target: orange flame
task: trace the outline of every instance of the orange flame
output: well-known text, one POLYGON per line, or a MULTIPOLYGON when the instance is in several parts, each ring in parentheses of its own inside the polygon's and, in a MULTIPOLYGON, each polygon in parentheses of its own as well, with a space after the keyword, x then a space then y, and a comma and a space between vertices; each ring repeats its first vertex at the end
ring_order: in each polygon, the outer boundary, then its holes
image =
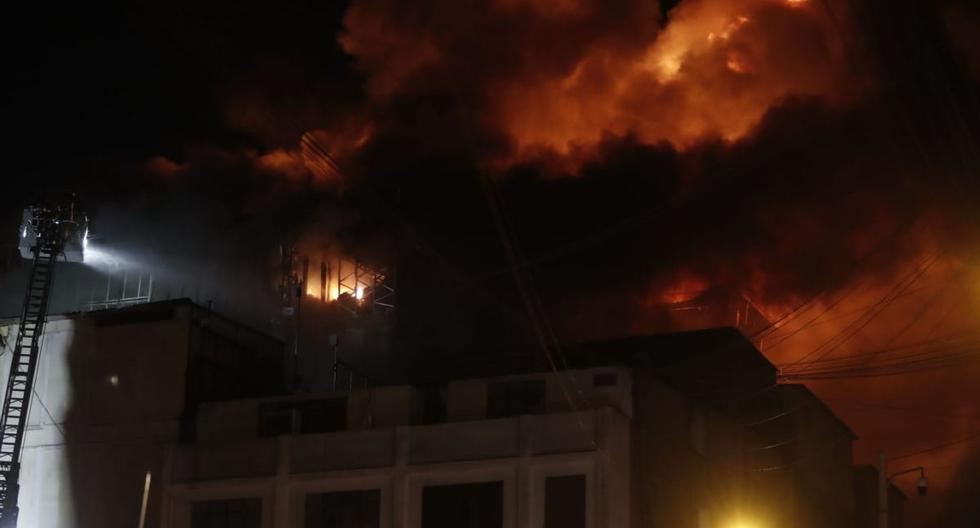
POLYGON ((373 273, 367 273, 365 268, 354 260, 345 257, 327 256, 322 258, 318 257, 311 257, 305 292, 307 296, 317 299, 323 298, 326 302, 333 302, 344 296, 350 296, 359 301, 364 300, 369 289, 374 287, 376 278, 373 273), (326 276, 322 274, 321 264, 326 264, 326 276), (355 271, 359 265, 361 272, 355 271))
MULTIPOLYGON (((478 113, 478 121, 500 128, 513 138, 517 152, 487 163, 507 165, 551 152, 576 159, 605 134, 634 134, 643 142, 668 141, 681 149, 710 136, 735 141, 749 132, 769 108, 788 95, 821 96, 833 102, 843 100, 861 84, 845 78, 847 59, 839 29, 822 10, 801 9, 808 0, 686 0, 671 11, 667 25, 659 31, 651 24, 614 21, 635 34, 602 37, 570 58, 564 53, 569 43, 547 41, 544 53, 531 50, 520 57, 500 57, 518 63, 518 67, 496 68, 476 90, 490 90, 483 108, 467 109, 478 113), (564 67, 545 62, 552 54, 561 58, 564 67)), ((421 71, 443 73, 421 75, 430 82, 456 75, 456 71, 477 66, 458 50, 470 48, 482 26, 469 11, 450 9, 425 12, 426 23, 408 22, 390 0, 354 0, 345 17, 346 29, 339 42, 367 74, 369 93, 381 104, 417 83, 421 71), (429 33, 428 27, 449 28, 438 33, 429 33)), ((546 2, 519 0, 487 0, 486 10, 494 17, 514 16, 515 32, 577 30, 595 25, 584 22, 606 12, 600 0, 557 0, 546 2)), ((633 2, 628 20, 655 16, 644 2, 633 2)))
POLYGON ((658 298, 661 303, 674 304, 685 302, 697 297, 700 293, 704 292, 709 286, 708 282, 704 278, 692 275, 685 275, 667 288, 659 293, 658 298))

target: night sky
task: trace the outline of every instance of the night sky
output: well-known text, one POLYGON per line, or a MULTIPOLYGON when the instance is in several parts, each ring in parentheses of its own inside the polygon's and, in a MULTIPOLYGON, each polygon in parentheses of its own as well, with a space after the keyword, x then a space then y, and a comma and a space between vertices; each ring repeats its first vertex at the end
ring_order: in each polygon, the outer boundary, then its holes
MULTIPOLYGON (((980 373, 976 358, 952 365, 943 354, 952 337, 980 345, 974 309, 980 302, 976 230, 980 145, 980 50, 975 41, 980 12, 968 2, 850 2, 846 0, 682 0, 678 2, 555 0, 442 1, 355 0, 351 2, 142 2, 129 7, 19 5, 5 16, 3 106, 7 243, 14 243, 20 208, 38 198, 76 191, 91 213, 96 241, 178 266, 206 269, 266 266, 283 241, 320 245, 398 268, 400 294, 398 346, 425 366, 443 363, 465 351, 531 344, 542 325, 562 343, 661 330, 653 307, 688 290, 723 288, 742 293, 781 327, 763 342, 762 350, 777 366, 927 343, 943 367, 883 377, 821 379, 810 386, 857 430, 859 462, 883 447, 894 453, 927 452, 912 463, 935 465, 936 498, 911 504, 913 526, 976 526, 977 512, 963 498, 980 488, 975 477, 980 444, 955 441, 980 430, 980 395, 971 381, 980 373), (323 170, 302 140, 306 136, 329 150, 340 170, 323 170)), ((261 281, 232 288, 269 288, 261 281)))

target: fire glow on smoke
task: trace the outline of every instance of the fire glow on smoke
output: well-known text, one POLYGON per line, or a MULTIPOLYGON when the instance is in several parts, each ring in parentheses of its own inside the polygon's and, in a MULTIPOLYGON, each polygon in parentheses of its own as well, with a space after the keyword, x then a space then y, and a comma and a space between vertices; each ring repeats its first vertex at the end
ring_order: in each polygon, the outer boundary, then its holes
POLYGON ((848 62, 839 28, 835 28, 827 8, 802 0, 687 0, 674 8, 663 26, 655 2, 632 1, 613 11, 604 2, 585 0, 526 1, 522 0, 492 0, 475 9, 445 6, 430 11, 405 13, 385 0, 355 0, 344 19, 348 30, 340 41, 367 74, 369 90, 378 104, 419 89, 422 74, 448 78, 461 89, 478 92, 465 96, 466 113, 475 113, 478 122, 505 130, 514 139, 517 154, 503 162, 519 160, 546 151, 574 158, 606 134, 635 134, 644 142, 668 141, 680 148, 712 135, 732 141, 746 134, 768 109, 786 95, 812 95, 840 101, 850 96, 842 87, 858 87, 860 83, 843 83, 848 62), (490 33, 498 26, 513 25, 505 40, 490 33), (485 37, 483 48, 475 42, 485 37))
MULTIPOLYGON (((317 183, 337 183, 343 171, 380 134, 390 134, 399 104, 436 95, 453 99, 453 124, 473 131, 502 132, 501 143, 486 151, 472 147, 484 167, 500 171, 522 162, 548 160, 560 172, 573 174, 588 160, 603 137, 632 135, 645 144, 665 142, 683 150, 709 138, 732 142, 748 135, 766 112, 788 96, 817 97, 831 104, 844 104, 866 92, 870 82, 855 73, 845 43, 851 30, 847 2, 795 0, 684 0, 663 20, 656 2, 633 0, 618 2, 614 10, 605 0, 485 0, 463 4, 446 0, 405 3, 394 0, 353 0, 345 15, 344 28, 337 39, 365 78, 364 104, 307 133, 291 148, 278 148, 257 157, 257 164, 298 182, 311 173, 317 183)), ((248 129, 255 111, 246 104, 228 110, 231 122, 248 129)))

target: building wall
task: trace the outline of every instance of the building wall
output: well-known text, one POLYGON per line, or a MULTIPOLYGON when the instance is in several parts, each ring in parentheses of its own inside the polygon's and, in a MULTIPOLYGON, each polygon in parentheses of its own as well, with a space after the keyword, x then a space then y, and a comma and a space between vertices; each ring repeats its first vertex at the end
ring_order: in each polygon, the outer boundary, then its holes
MULTIPOLYGON (((504 527, 545 528, 545 485, 550 476, 584 475, 587 528, 667 526, 681 528, 727 527, 740 517, 768 526, 844 525, 849 481, 850 437, 828 409, 783 398, 780 390, 762 392, 775 398, 744 397, 747 388, 700 393, 699 388, 726 389, 717 370, 698 370, 708 384, 665 383, 656 368, 605 367, 452 381, 445 385, 445 421, 428 422, 428 392, 406 385, 337 393, 276 396, 278 371, 268 366, 276 343, 187 304, 163 305, 51 320, 46 332, 22 478, 22 527, 132 527, 138 517, 144 475, 149 469, 152 479, 148 527, 190 528, 195 503, 220 499, 256 498, 263 528, 303 527, 307 494, 332 491, 378 489, 382 527, 419 528, 425 487, 456 483, 502 482, 504 527), (303 433, 295 410, 315 400, 342 400, 343 419, 335 429, 303 433), (290 409, 289 434, 270 435, 260 424, 268 408, 290 409), (510 384, 518 387, 516 407, 500 407, 490 399, 510 384), (768 431, 746 425, 759 418, 785 416, 790 426, 768 431), (748 418, 738 409, 757 400, 773 405, 748 418), (268 395, 259 399, 222 401, 243 396, 235 390, 268 395), (787 439, 794 435, 786 450, 765 447, 787 439), (531 393, 541 401, 518 401, 531 393)), ((0 359, 9 368, 9 354, 0 359)))
POLYGON ((666 526, 681 528, 701 528, 730 526, 740 517, 764 519, 768 513, 760 497, 764 496, 746 458, 747 432, 738 422, 708 405, 695 403, 690 397, 659 382, 652 373, 638 369, 633 372, 634 382, 634 421, 632 429, 633 506, 633 527, 666 526))
POLYGON ((779 390, 779 400, 788 420, 792 422, 790 441, 787 445, 789 455, 782 471, 792 475, 794 495, 792 499, 794 524, 802 528, 847 525, 853 522, 855 514, 853 487, 853 461, 852 446, 855 436, 822 402, 803 385, 780 385, 779 390))
POLYGON ((628 371, 609 368, 569 373, 590 385, 579 387, 586 401, 602 401, 606 404, 569 410, 558 383, 569 383, 568 377, 545 374, 452 382, 448 385, 447 423, 423 425, 418 423, 420 394, 409 386, 354 391, 346 396, 347 420, 343 431, 261 437, 256 426, 262 405, 343 395, 323 395, 217 403, 201 406, 198 443, 174 450, 167 471, 167 498, 161 521, 163 527, 190 528, 194 502, 249 497, 262 500, 261 527, 304 527, 304 502, 310 493, 332 490, 378 489, 381 497, 381 526, 421 527, 423 489, 432 485, 502 481, 504 527, 544 527, 545 483, 548 476, 585 475, 588 528, 611 528, 629 525, 630 477, 629 417, 620 410, 630 406, 622 399, 617 406, 610 405, 610 393, 623 393, 630 385, 628 371), (487 386, 495 382, 521 381, 543 379, 547 403, 543 413, 487 419, 487 386), (594 373, 616 372, 615 383, 609 386, 610 377, 600 378, 602 385, 593 391, 594 373))
POLYGON ((487 386, 496 383, 515 382, 524 380, 543 379, 547 380, 545 391, 545 407, 550 412, 565 411, 581 407, 613 406, 627 416, 632 416, 632 377, 629 369, 618 367, 604 367, 602 368, 567 370, 557 374, 529 374, 465 380, 453 380, 448 385, 448 396, 447 415, 449 421, 476 420, 485 418, 487 407, 487 386))
POLYGON ((496 481, 504 483, 504 527, 544 527, 542 489, 548 475, 581 474, 588 476, 589 527, 664 526, 683 528, 722 528, 741 522, 762 526, 846 526, 851 524, 850 477, 850 433, 827 409, 804 402, 807 393, 783 393, 779 386, 737 393, 692 394, 661 382, 656 369, 607 367, 556 374, 533 374, 452 381, 447 384, 447 422, 421 426, 419 410, 422 392, 407 386, 355 391, 345 396, 347 413, 343 431, 262 439, 255 425, 263 403, 343 396, 339 394, 216 403, 202 408, 199 444, 176 451, 170 465, 168 527, 190 527, 188 514, 195 501, 246 496, 261 498, 263 528, 303 526, 302 502, 311 490, 350 490, 365 486, 381 491, 382 526, 419 527, 422 488, 435 484, 496 481), (488 402, 496 384, 519 383, 544 379, 543 406, 536 413, 492 419, 488 402), (807 518, 808 508, 823 508, 807 518), (761 419, 767 427, 753 427, 761 419))
MULTIPOLYGON (((247 365, 258 360, 264 368, 272 364, 266 359, 280 352, 281 343, 270 341, 215 317, 202 317, 203 310, 187 302, 152 303, 125 309, 50 317, 45 327, 22 462, 19 527, 24 528, 130 528, 138 523, 146 472, 152 474, 147 527, 158 527, 162 474, 169 447, 177 443, 188 417, 193 418, 194 402, 187 398, 206 399, 221 396, 229 378, 246 380, 247 365), (198 383, 188 384, 188 371, 198 383)), ((17 330, 17 321, 5 321, 0 326, 9 346, 0 357, 0 375, 6 384, 17 330)), ((281 360, 261 372, 278 381, 281 360)), ((260 379, 253 386, 272 387, 260 379)))
MULTIPOLYGON (((93 317, 51 319, 45 329, 25 443, 21 476, 20 527, 56 528, 133 526, 138 519, 145 471, 160 474, 166 444, 178 438, 178 420, 183 408, 183 388, 188 328, 176 318, 135 324, 102 324, 93 317)), ((7 380, 12 352, 0 357, 3 380, 7 380)), ((16 340, 16 325, 8 325, 10 348, 16 340)))

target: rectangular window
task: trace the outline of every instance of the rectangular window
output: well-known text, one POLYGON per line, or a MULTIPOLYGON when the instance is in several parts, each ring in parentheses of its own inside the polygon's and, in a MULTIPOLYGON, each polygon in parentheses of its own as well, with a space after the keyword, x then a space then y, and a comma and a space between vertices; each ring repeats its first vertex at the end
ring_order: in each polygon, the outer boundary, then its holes
POLYGON ((572 475, 564 476, 547 477, 545 481, 545 528, 586 528, 586 477, 582 475, 572 475))
POLYGON ((272 437, 282 435, 288 435, 293 433, 293 421, 294 421, 292 405, 288 402, 282 403, 268 403, 260 405, 259 414, 259 437, 272 437))
POLYGON ((332 492, 307 495, 305 503, 305 528, 380 528, 380 490, 359 490, 355 491, 332 492))
POLYGON ((197 502, 193 503, 192 511, 191 528, 259 528, 261 524, 261 498, 244 498, 242 499, 231 499, 197 502))
POLYGON ((503 418, 528 414, 543 414, 545 410, 545 380, 537 379, 494 383, 488 384, 487 399, 487 418, 503 418))
POLYGON ((340 398, 304 401, 297 404, 300 424, 300 434, 306 434, 340 431, 346 429, 346 416, 347 404, 346 399, 340 398))
POLYGON ((431 486, 423 488, 422 507, 422 528, 503 528, 503 482, 497 482, 452 485, 431 486))
POLYGON ((330 398, 330 399, 278 402, 262 404, 259 411, 259 437, 265 437, 294 434, 308 434, 341 431, 346 429, 346 409, 347 403, 345 398, 330 398))
POLYGON ((447 418, 447 388, 446 384, 440 384, 438 385, 432 385, 421 388, 423 401, 423 407, 420 421, 422 425, 445 423, 447 418))
POLYGON ((615 386, 617 383, 617 377, 616 373, 598 373, 593 376, 593 387, 604 387, 615 386))

